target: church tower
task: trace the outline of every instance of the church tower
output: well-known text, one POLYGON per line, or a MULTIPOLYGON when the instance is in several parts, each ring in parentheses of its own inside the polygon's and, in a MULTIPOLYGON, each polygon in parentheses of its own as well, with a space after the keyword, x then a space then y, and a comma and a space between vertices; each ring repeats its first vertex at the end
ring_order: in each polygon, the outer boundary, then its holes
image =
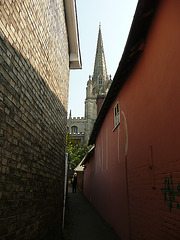
POLYGON ((76 117, 78 118, 71 117, 71 110, 70 113, 69 118, 67 121, 68 130, 70 134, 72 139, 79 141, 82 145, 88 141, 96 119, 98 114, 97 111, 99 111, 109 88, 112 82, 111 78, 112 77, 107 75, 107 71, 104 51, 103 44, 101 28, 101 25, 99 25, 99 29, 97 43, 95 59, 94 66, 93 75, 88 77, 90 78, 87 82, 86 92, 85 107, 85 114, 84 118, 82 118, 76 117))
POLYGON ((89 76, 89 79, 87 83, 86 93, 85 108, 85 119, 87 119, 85 133, 85 140, 88 140, 90 135, 93 128, 94 123, 97 117, 97 98, 101 97, 105 97, 106 94, 111 84, 111 78, 108 77, 107 72, 105 57, 103 44, 101 28, 101 25, 99 25, 99 29, 98 36, 96 51, 94 67, 93 76, 89 76))

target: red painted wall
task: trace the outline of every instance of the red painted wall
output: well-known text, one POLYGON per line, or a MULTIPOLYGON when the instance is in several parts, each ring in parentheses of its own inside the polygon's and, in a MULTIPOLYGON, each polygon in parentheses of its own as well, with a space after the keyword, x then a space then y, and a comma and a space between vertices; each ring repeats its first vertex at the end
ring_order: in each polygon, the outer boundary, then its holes
POLYGON ((84 172, 82 171, 78 171, 77 174, 77 186, 80 191, 84 190, 83 189, 83 186, 84 172))
POLYGON ((84 193, 110 225, 114 228, 122 240, 132 239, 137 240, 148 239, 146 240, 176 239, 180 239, 180 122, 180 30, 179 26, 180 20, 180 0, 162 0, 156 15, 146 42, 144 51, 133 71, 133 72, 119 93, 106 117, 96 140, 96 148, 93 156, 86 165, 84 176, 84 193), (113 107, 117 100, 119 100, 120 108, 120 124, 113 132, 113 107))

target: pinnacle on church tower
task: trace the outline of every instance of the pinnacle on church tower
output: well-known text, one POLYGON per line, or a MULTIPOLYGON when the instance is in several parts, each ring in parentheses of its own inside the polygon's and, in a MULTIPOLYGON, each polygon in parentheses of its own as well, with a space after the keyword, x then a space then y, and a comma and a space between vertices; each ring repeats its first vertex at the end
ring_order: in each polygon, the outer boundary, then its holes
POLYGON ((101 29, 101 24, 99 24, 99 30, 97 43, 96 52, 95 58, 94 69, 92 80, 93 84, 94 92, 95 93, 99 94, 99 91, 104 91, 106 87, 106 83, 107 83, 109 79, 108 78, 106 64, 104 51, 103 44, 101 29))

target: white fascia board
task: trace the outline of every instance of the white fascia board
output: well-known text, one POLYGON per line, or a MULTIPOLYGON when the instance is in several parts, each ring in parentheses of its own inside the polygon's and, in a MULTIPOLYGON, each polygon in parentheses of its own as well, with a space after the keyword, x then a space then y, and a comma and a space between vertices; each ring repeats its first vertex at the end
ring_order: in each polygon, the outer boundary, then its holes
POLYGON ((66 21, 68 35, 69 47, 70 68, 71 69, 80 69, 82 68, 81 57, 79 39, 78 25, 77 16, 76 1, 74 0, 64 0, 65 9, 66 21))

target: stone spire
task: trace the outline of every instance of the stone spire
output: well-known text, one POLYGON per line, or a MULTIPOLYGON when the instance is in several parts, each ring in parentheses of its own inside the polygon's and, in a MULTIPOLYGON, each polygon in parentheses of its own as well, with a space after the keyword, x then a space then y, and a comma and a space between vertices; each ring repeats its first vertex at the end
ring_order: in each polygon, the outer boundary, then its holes
POLYGON ((94 67, 93 78, 92 78, 94 93, 97 93, 98 95, 100 88, 102 92, 103 90, 104 92, 106 84, 108 80, 107 70, 106 65, 105 56, 104 52, 103 43, 101 29, 101 25, 99 25, 99 30, 97 44, 95 60, 94 67))

